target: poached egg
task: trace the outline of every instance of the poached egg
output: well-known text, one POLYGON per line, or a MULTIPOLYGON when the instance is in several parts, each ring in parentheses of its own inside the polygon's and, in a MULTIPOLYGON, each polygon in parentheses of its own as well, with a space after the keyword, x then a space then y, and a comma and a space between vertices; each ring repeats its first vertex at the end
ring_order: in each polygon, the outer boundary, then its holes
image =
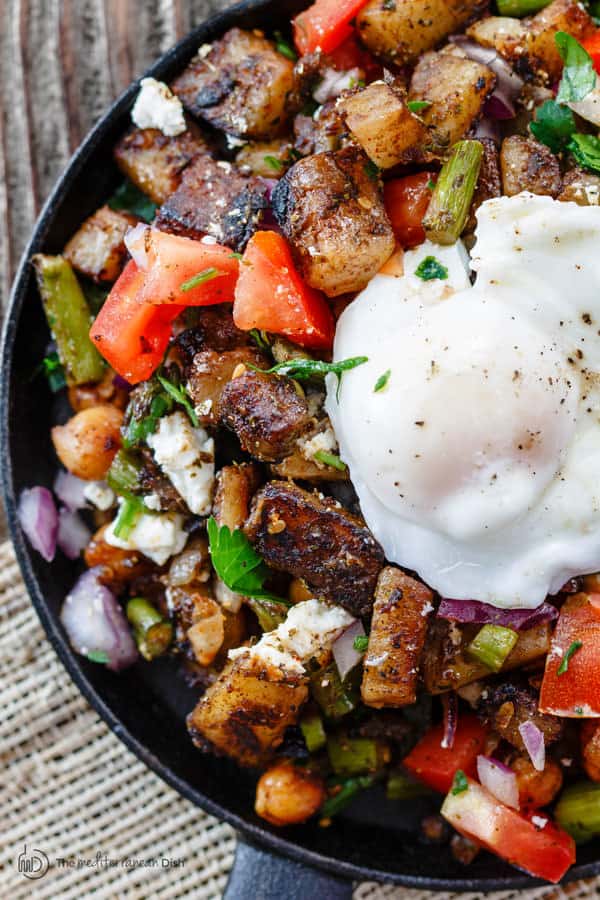
POLYGON ((335 379, 329 375, 327 409, 367 523, 390 560, 415 571, 441 595, 455 599, 475 599, 506 608, 534 608, 573 576, 600 570, 600 207, 584 207, 526 193, 487 201, 479 208, 476 242, 470 261, 462 243, 447 248, 427 243, 404 256, 404 276, 378 275, 341 315, 335 335, 334 360, 366 355, 368 362, 344 374, 338 401, 335 379), (420 262, 432 255, 448 272, 446 279, 424 281, 415 274, 420 262), (384 388, 374 391, 379 378, 389 372, 384 388))

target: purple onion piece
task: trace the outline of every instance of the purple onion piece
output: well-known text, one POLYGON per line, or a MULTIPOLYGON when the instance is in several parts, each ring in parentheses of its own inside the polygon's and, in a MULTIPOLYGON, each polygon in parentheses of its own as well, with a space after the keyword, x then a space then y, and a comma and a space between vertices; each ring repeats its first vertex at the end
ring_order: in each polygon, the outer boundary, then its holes
POLYGON ((24 489, 21 493, 18 508, 18 518, 24 532, 33 547, 47 562, 51 562, 54 558, 56 550, 56 542, 58 530, 58 516, 52 493, 46 488, 39 485, 30 489, 24 489))
POLYGON ((525 631, 544 623, 555 620, 558 616, 558 610, 547 602, 535 609, 501 609, 476 600, 462 600, 442 599, 438 611, 438 617, 447 619, 465 624, 492 624, 507 627, 517 631, 525 631))
POLYGON ((64 470, 58 472, 53 485, 54 492, 57 497, 69 510, 74 511, 84 508, 87 504, 84 492, 88 482, 83 480, 64 470))
POLYGON ((515 809, 519 809, 519 794, 517 778, 515 772, 494 758, 479 755, 477 759, 477 771, 480 782, 488 791, 504 804, 515 809))
POLYGON ((113 385, 118 389, 123 390, 129 392, 133 389, 133 385, 127 381, 124 377, 117 373, 114 374, 113 381, 113 385))
POLYGON ((442 694, 444 732, 440 747, 444 749, 452 749, 454 745, 458 722, 458 704, 456 692, 442 694))
POLYGON ((502 121, 513 119, 516 115, 516 111, 514 106, 510 99, 503 95, 500 91, 496 91, 489 97, 484 106, 483 112, 485 117, 493 120, 502 121))
POLYGON ((148 268, 148 251, 146 235, 152 233, 150 226, 141 223, 127 231, 124 241, 126 247, 132 258, 138 267, 144 270, 148 268))
POLYGON ((77 559, 90 540, 92 535, 90 530, 81 518, 76 512, 70 510, 65 507, 61 507, 59 511, 59 522, 57 538, 57 544, 69 559, 77 559))
POLYGON ((484 117, 476 124, 474 131, 474 137, 479 140, 490 139, 494 141, 499 146, 501 143, 502 137, 498 120, 484 117))
POLYGON ((540 772, 544 770, 545 766, 545 744, 544 737, 542 732, 535 723, 530 720, 521 724, 518 729, 527 752, 535 769, 540 772))
POLYGON ((82 655, 106 662, 107 668, 116 671, 126 668, 138 660, 138 651, 122 608, 111 591, 99 582, 100 567, 96 567, 85 572, 78 580, 66 598, 61 611, 61 620, 74 649, 82 655))
POLYGON ((484 111, 484 115, 500 120, 514 118, 516 114, 514 104, 524 85, 524 81, 498 53, 494 48, 485 48, 463 35, 450 36, 449 41, 459 47, 469 58, 486 66, 493 71, 497 79, 495 90, 487 102, 484 111))
POLYGON ((354 648, 354 641, 356 637, 365 636, 364 628, 360 620, 356 620, 353 624, 348 627, 335 641, 332 646, 332 653, 342 682, 347 675, 363 659, 363 654, 358 651, 354 648))

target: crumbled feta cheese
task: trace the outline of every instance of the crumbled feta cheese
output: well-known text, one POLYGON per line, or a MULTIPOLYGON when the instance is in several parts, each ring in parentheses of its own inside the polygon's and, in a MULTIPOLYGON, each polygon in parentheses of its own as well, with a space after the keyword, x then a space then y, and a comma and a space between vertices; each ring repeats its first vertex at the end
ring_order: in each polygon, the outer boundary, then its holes
POLYGON ((231 135, 227 134, 226 137, 226 142, 229 149, 234 149, 244 147, 248 142, 231 135))
POLYGON ((238 612, 242 604, 242 596, 228 588, 222 580, 217 578, 214 583, 214 596, 218 603, 226 610, 234 614, 238 612))
POLYGON ((186 130, 186 125, 182 103, 171 91, 167 85, 152 78, 144 78, 140 83, 140 90, 132 111, 132 121, 140 128, 156 128, 169 137, 177 136, 186 130))
POLYGON ((340 606, 330 606, 316 599, 312 599, 299 603, 291 608, 285 621, 273 631, 264 634, 258 643, 252 647, 237 648, 229 652, 229 657, 234 658, 245 655, 257 657, 263 662, 294 674, 303 674, 305 665, 311 658, 328 649, 340 634, 355 622, 354 618, 340 606))
POLYGON ((534 826, 539 829, 543 829, 548 823, 548 818, 536 815, 531 816, 531 821, 534 826))
POLYGON ((209 416, 212 410, 213 402, 212 398, 207 398, 194 407, 196 414, 200 417, 209 416))
POLYGON ((198 52, 198 56, 202 59, 204 59, 211 53, 213 45, 209 43, 204 43, 199 47, 198 52))
POLYGON ((337 440, 332 428, 329 424, 324 430, 319 432, 311 437, 306 439, 300 438, 297 443, 303 456, 308 460, 316 463, 322 466, 322 464, 315 460, 315 455, 320 452, 331 453, 336 451, 338 447, 337 440))
POLYGON ((155 460, 194 514, 199 515, 209 515, 211 508, 215 476, 214 453, 214 440, 201 428, 194 429, 185 413, 178 411, 161 418, 156 431, 147 437, 147 443, 153 451, 155 460))
POLYGON ((105 481, 97 481, 87 483, 84 489, 83 494, 86 500, 99 510, 105 511, 111 508, 115 503, 116 497, 113 491, 105 481))
POLYGON ((325 397, 324 392, 310 389, 306 391, 306 400, 310 417, 318 417, 323 408, 325 397))
POLYGON ((155 511, 160 512, 162 508, 161 500, 159 496, 156 492, 152 492, 152 493, 144 497, 144 505, 149 509, 155 511))
POLYGON ((172 556, 182 551, 186 543, 188 535, 183 529, 183 515, 176 513, 166 513, 161 515, 147 514, 141 514, 136 521, 127 538, 117 537, 114 533, 115 519, 105 531, 104 539, 109 545, 126 550, 137 550, 152 560, 158 565, 162 565, 172 556))

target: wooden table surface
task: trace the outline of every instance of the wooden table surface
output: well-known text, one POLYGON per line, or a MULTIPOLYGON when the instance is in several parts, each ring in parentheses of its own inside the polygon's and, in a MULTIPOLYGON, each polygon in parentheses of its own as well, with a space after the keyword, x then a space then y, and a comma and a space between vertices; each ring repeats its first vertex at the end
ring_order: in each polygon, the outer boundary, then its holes
POLYGON ((0 295, 4 309, 15 268, 39 210, 74 149, 112 100, 180 37, 213 12, 232 4, 230 0, 51 0, 0 0, 0 295))

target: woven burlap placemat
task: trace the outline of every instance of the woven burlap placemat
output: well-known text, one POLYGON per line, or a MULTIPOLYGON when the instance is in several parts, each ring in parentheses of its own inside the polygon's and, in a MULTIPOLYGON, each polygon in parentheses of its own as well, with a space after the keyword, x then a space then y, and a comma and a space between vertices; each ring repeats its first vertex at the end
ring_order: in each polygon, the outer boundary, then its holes
MULTIPOLYGON (((169 788, 122 745, 77 691, 47 640, 25 590, 10 543, 0 545, 0 900, 28 900, 32 897, 53 900, 80 900, 87 897, 173 900, 184 897, 213 900, 221 897, 234 854, 235 836, 231 828, 207 815, 169 788)), ((433 900, 440 895, 364 883, 355 888, 355 900, 433 900)), ((521 894, 529 900, 570 896, 573 900, 600 896, 600 879, 559 889, 537 889, 521 894)), ((489 896, 501 900, 516 896, 512 891, 489 896)))

